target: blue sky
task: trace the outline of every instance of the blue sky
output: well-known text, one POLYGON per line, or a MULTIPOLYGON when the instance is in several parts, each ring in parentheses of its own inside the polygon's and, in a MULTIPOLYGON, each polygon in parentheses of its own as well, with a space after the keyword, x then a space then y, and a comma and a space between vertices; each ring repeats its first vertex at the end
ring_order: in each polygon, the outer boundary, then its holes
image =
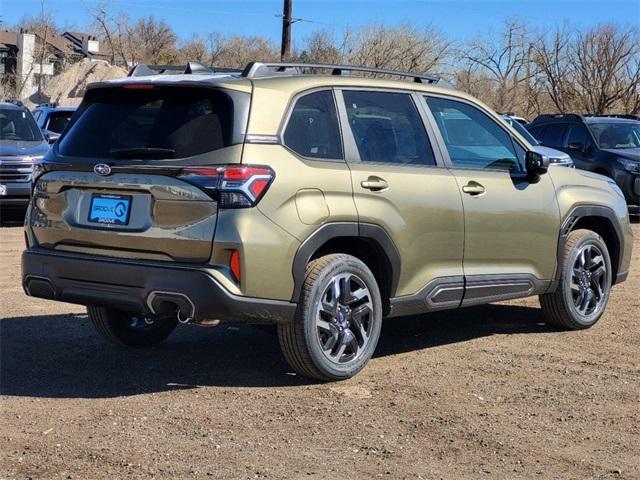
MULTIPOLYGON (((314 30, 325 29, 339 34, 344 28, 375 22, 390 24, 406 21, 419 25, 431 24, 456 41, 499 28, 505 18, 518 18, 539 27, 550 27, 567 21, 580 30, 600 22, 612 21, 627 24, 640 24, 640 0, 495 0, 491 1, 477 0, 341 0, 293 0, 293 17, 304 19, 293 26, 294 43, 302 41, 314 30)), ((127 12, 133 19, 151 14, 171 25, 180 37, 189 38, 192 32, 203 34, 213 32, 263 35, 279 41, 281 20, 275 16, 282 13, 282 0, 245 1, 195 0, 110 0, 111 9, 127 12)), ((46 0, 47 7, 54 15, 60 25, 83 30, 89 22, 88 10, 95 0, 46 0)), ((0 16, 3 27, 14 24, 25 15, 38 13, 40 6, 40 0, 0 0, 0 16)))

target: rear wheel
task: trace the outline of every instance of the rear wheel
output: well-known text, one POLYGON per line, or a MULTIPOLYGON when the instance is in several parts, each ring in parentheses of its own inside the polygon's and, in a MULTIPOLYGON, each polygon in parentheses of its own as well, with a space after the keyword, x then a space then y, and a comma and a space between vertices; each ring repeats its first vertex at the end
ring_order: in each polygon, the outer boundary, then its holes
POLYGON ((162 342, 170 335, 177 325, 177 318, 173 317, 158 318, 132 314, 103 307, 88 306, 87 310, 92 323, 98 333, 108 341, 115 344, 138 348, 152 347, 162 342))
POLYGON ((612 280, 612 271, 609 253, 606 245, 602 238, 591 230, 580 229, 570 232, 565 243, 558 274, 558 286, 554 292, 540 296, 540 301, 547 323, 557 327, 573 330, 589 328, 596 323, 603 314, 608 301, 612 280))
POLYGON ((278 325, 278 335, 283 354, 290 365, 299 375, 318 380, 327 381, 347 379, 359 372, 371 358, 378 342, 382 318, 382 307, 380 294, 375 278, 367 266, 357 258, 344 254, 331 254, 312 261, 308 265, 295 320, 291 323, 278 325))

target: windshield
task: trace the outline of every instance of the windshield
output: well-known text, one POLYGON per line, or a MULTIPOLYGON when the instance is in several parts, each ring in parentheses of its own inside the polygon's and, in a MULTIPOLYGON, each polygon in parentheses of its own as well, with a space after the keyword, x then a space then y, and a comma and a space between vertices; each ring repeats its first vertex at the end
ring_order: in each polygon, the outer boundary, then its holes
POLYGON ((596 140, 599 147, 603 149, 623 149, 640 148, 640 122, 608 122, 606 123, 591 123, 589 126, 596 140))
POLYGON ((217 150, 232 144, 233 124, 233 102, 230 96, 219 90, 196 88, 158 87, 145 89, 120 87, 94 90, 89 97, 79 117, 71 126, 60 142, 59 149, 62 154, 76 157, 158 159, 185 158, 217 150))
POLYGON ((533 146, 539 145, 539 143, 523 125, 517 121, 510 118, 505 118, 508 124, 515 130, 523 137, 533 146))
POLYGON ((42 134, 31 114, 27 111, 19 109, 0 109, 0 140, 13 141, 29 141, 34 142, 43 140, 42 134))

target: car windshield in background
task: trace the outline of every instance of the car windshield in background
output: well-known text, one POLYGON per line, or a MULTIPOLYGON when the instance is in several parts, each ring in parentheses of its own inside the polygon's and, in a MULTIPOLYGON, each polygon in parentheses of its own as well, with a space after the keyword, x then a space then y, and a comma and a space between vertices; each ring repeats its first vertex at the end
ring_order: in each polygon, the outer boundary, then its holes
POLYGON ((589 124, 590 129, 595 137, 599 147, 603 149, 623 149, 640 148, 640 122, 621 122, 619 123, 611 122, 605 123, 593 123, 589 124))
POLYGON ((539 145, 539 143, 523 125, 517 121, 513 120, 507 120, 507 123, 523 137, 533 146, 539 145))
POLYGON ((119 87, 93 90, 89 95, 81 115, 64 136, 59 145, 61 154, 70 156, 100 158, 137 158, 142 159, 165 158, 185 158, 213 151, 231 145, 233 124, 233 103, 230 97, 223 92, 210 89, 166 87, 159 87, 148 89, 129 89, 119 87))
POLYGON ((0 140, 11 141, 19 141, 34 142, 43 140, 42 134, 31 114, 25 110, 17 109, 2 109, 0 112, 0 140))

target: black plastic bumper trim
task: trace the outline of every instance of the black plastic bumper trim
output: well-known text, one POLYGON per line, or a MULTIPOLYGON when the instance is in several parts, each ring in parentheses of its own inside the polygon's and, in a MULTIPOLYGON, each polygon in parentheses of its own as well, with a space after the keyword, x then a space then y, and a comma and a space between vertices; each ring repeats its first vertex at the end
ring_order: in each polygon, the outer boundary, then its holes
POLYGON ((28 295, 76 304, 102 306, 139 313, 150 313, 147 298, 154 291, 171 292, 188 297, 195 307, 194 320, 215 320, 250 323, 279 323, 291 321, 295 316, 296 304, 287 301, 247 297, 233 294, 226 289, 204 268, 153 264, 141 262, 125 262, 114 259, 99 259, 85 255, 72 255, 45 252, 31 248, 22 253, 22 268, 23 288, 28 295), (50 289, 44 288, 47 282, 51 285, 50 289))

